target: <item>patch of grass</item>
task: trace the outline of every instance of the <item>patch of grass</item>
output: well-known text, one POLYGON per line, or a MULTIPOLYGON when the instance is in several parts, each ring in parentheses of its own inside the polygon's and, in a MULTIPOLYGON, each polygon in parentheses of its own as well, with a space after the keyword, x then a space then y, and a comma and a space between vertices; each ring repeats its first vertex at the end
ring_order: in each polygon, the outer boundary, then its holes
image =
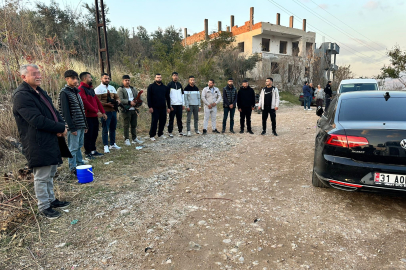
POLYGON ((300 100, 299 102, 299 97, 288 92, 281 92, 279 93, 280 95, 280 99, 283 100, 287 101, 295 105, 301 105, 300 100))

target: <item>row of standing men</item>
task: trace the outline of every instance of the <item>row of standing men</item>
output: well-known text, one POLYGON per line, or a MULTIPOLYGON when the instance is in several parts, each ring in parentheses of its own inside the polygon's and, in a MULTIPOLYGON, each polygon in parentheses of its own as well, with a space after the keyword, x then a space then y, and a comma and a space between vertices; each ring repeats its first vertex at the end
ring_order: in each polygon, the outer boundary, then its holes
MULTIPOLYGON (((255 91, 248 85, 248 81, 244 80, 239 91, 235 88, 233 79, 229 78, 222 92, 216 87, 214 80, 209 80, 207 87, 204 88, 201 93, 196 85, 194 76, 189 76, 188 84, 184 89, 179 81, 178 72, 172 72, 172 80, 166 87, 162 82, 162 75, 156 74, 154 83, 149 85, 147 93, 147 98, 149 110, 152 115, 152 121, 149 135, 151 140, 155 141, 156 132, 158 128, 158 137, 167 138, 164 134, 164 129, 166 122, 166 114, 169 113, 168 136, 173 137, 173 131, 175 116, 177 122, 178 130, 180 136, 191 136, 191 119, 193 115, 195 133, 200 134, 198 122, 198 113, 201 109, 202 102, 204 107, 203 135, 207 134, 209 121, 211 121, 211 125, 213 133, 220 133, 216 126, 217 106, 223 100, 224 113, 221 133, 225 133, 228 117, 230 118, 230 132, 234 134, 234 115, 237 108, 240 113, 240 133, 244 133, 246 123, 248 133, 253 134, 251 126, 251 114, 255 107, 255 91), (187 133, 183 133, 183 126, 182 117, 184 108, 187 112, 187 133)), ((273 80, 271 77, 266 80, 266 86, 262 89, 259 100, 259 110, 262 106, 263 118, 263 128, 262 135, 266 135, 266 123, 269 114, 271 117, 273 134, 277 136, 276 129, 276 111, 279 105, 279 93, 277 88, 272 86, 273 80)))

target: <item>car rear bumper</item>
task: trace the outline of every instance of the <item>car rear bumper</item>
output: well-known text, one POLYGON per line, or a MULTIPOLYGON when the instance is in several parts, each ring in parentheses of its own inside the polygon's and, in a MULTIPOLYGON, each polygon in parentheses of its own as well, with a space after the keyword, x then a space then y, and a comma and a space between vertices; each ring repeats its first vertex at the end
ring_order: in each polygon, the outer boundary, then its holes
POLYGON ((327 155, 323 155, 323 160, 320 165, 315 167, 315 172, 317 176, 325 185, 348 191, 365 190, 373 190, 377 191, 381 190, 394 191, 406 191, 406 187, 402 187, 378 185, 374 183, 375 172, 399 174, 402 175, 406 175, 406 166, 358 162, 348 158, 327 155))
POLYGON ((316 175, 325 185, 338 189, 346 191, 363 191, 361 190, 370 191, 401 191, 406 192, 406 188, 389 187, 385 186, 372 185, 358 184, 354 184, 350 183, 322 177, 322 176, 316 173, 316 175))

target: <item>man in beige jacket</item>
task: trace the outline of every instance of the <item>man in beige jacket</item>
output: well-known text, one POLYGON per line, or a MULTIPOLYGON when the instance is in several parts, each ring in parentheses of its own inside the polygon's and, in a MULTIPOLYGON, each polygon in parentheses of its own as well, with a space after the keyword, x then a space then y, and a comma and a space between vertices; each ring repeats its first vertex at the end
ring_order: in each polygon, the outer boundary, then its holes
POLYGON ((215 83, 213 79, 212 79, 208 81, 208 86, 203 89, 201 96, 201 100, 203 101, 204 105, 204 116, 203 131, 203 135, 207 135, 207 130, 209 118, 211 118, 212 129, 213 133, 220 133, 216 128, 216 126, 217 104, 221 101, 221 95, 220 90, 216 87, 214 85, 215 83))

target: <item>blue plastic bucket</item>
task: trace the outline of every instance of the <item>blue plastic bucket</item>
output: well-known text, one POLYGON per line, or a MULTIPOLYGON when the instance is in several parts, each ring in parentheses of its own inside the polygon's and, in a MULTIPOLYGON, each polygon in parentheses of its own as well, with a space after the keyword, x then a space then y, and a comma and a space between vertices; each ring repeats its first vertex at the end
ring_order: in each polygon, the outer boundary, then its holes
POLYGON ((91 165, 80 165, 82 166, 77 166, 76 169, 78 181, 78 183, 83 184, 88 183, 93 181, 93 177, 94 175, 91 165))

